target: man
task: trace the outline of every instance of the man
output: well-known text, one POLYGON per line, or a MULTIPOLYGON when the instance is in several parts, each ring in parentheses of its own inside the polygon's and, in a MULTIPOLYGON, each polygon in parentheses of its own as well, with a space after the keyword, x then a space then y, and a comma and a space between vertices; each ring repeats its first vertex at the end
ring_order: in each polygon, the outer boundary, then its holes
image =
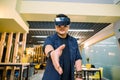
POLYGON ((76 68, 76 74, 77 72, 76 80, 82 80, 82 70, 81 66, 82 62, 81 60, 82 60, 79 50, 77 42, 77 40, 69 35, 68 32, 70 25, 70 18, 63 14, 58 14, 55 19, 55 28, 56 32, 55 34, 48 37, 47 38, 45 41, 43 48, 43 49, 47 56, 48 57, 47 64, 42 80, 74 80, 74 65, 76 68))

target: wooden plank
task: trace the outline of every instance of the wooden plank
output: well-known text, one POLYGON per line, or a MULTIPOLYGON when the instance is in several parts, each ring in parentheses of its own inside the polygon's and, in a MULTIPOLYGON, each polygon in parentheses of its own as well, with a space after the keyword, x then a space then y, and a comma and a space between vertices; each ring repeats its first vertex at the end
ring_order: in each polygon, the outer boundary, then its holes
MULTIPOLYGON (((10 53, 12 42, 13 32, 11 32, 8 37, 7 48, 5 58, 5 63, 8 63, 9 61, 10 53)), ((6 76, 8 67, 5 66, 3 72, 3 79, 6 79, 6 76)))
MULTIPOLYGON (((17 35, 16 36, 14 49, 13 59, 13 63, 16 63, 16 59, 18 51, 19 41, 20 36, 20 32, 19 32, 15 34, 17 35)), ((14 80, 14 76, 15 68, 14 66, 11 71, 10 80, 14 80)))
MULTIPOLYGON (((2 33, 0 45, 0 62, 2 62, 3 51, 4 49, 6 36, 6 32, 5 32, 3 33, 2 33)), ((3 71, 3 76, 2 77, 5 77, 6 71, 7 70, 3 71)), ((7 68, 2 68, 5 69, 7 68)), ((6 78, 4 78, 4 79, 5 79, 6 78)))
POLYGON ((8 63, 9 61, 11 48, 12 44, 12 38, 13 40, 12 36, 13 38, 13 33, 12 31, 9 35, 7 45, 7 49, 5 59, 5 63, 8 63))
POLYGON ((16 63, 16 59, 18 51, 19 41, 20 36, 20 32, 16 33, 16 36, 14 49, 13 59, 13 63, 16 63))
MULTIPOLYGON (((15 45, 14 50, 13 63, 16 63, 16 59, 18 50, 19 43, 18 45, 19 41, 20 33, 17 33, 16 36, 15 45)), ((27 33, 23 33, 23 37, 22 46, 22 51, 24 54, 24 52, 26 45, 26 39, 27 33)), ((11 72, 10 80, 13 80, 14 78, 14 74, 15 68, 14 66, 11 72)), ((20 59, 21 59, 22 56, 20 56, 20 59)), ((20 61, 21 61, 22 60, 20 60, 20 61)), ((22 72, 23 72, 23 71, 22 70, 22 72)))
POLYGON ((2 34, 0 44, 0 61, 1 63, 3 52, 3 50, 5 45, 3 44, 5 44, 6 32, 5 32, 3 33, 2 34))
MULTIPOLYGON (((27 33, 23 33, 22 44, 22 52, 24 53, 26 46, 27 33)), ((20 57, 20 59, 22 59, 23 53, 20 57)), ((21 62, 21 60, 19 61, 21 62)))
POLYGON ((7 73, 7 67, 5 65, 3 72, 2 80, 3 78, 3 80, 7 80, 7 75, 6 77, 7 73))

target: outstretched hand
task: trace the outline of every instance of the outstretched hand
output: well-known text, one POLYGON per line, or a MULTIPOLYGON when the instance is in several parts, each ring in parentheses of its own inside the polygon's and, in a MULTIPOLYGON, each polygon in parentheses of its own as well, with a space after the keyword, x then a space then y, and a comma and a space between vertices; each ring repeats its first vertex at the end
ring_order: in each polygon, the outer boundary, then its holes
POLYGON ((77 78, 74 80, 84 80, 81 78, 77 78))
POLYGON ((58 47, 58 48, 51 52, 51 57, 54 67, 59 74, 61 75, 63 72, 63 71, 59 63, 59 58, 62 54, 63 49, 65 48, 65 44, 62 45, 58 47))

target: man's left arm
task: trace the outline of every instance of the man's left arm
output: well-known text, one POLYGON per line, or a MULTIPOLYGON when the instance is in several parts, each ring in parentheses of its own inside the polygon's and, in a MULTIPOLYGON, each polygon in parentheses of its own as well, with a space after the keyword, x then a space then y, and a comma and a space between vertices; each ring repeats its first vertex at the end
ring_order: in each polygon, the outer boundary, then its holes
POLYGON ((74 80, 82 80, 82 61, 83 60, 79 59, 75 61, 76 73, 76 79, 74 80))

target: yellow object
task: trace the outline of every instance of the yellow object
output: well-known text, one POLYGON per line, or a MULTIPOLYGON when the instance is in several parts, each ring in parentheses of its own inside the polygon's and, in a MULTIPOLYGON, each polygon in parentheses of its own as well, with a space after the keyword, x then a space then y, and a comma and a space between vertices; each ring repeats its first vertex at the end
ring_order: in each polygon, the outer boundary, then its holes
POLYGON ((91 64, 86 64, 86 68, 89 69, 91 68, 91 64))
POLYGON ((46 66, 45 62, 43 65, 44 66, 46 66))
POLYGON ((27 63, 27 58, 23 57, 21 61, 23 63, 27 63))
POLYGON ((104 68, 100 67, 99 68, 101 72, 101 79, 103 76, 103 69, 104 68))
MULTIPOLYGON (((93 76, 89 76, 90 79, 98 79, 99 80, 100 76, 99 77, 99 72, 96 72, 93 76)), ((101 67, 99 68, 101 73, 101 79, 103 76, 103 68, 101 67)))
POLYGON ((39 69, 40 68, 40 64, 36 64, 35 67, 35 69, 39 69))

